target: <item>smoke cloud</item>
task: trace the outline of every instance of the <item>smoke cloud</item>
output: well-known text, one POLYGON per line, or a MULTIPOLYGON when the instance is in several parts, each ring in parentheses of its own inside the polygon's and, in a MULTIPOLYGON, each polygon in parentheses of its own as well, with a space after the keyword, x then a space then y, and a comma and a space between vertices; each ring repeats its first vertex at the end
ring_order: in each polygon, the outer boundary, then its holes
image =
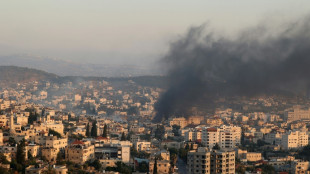
POLYGON ((222 97, 247 96, 269 95, 273 94, 277 91, 283 91, 297 94, 309 89, 310 80, 310 16, 303 18, 285 25, 281 25, 275 30, 262 24, 257 27, 240 32, 235 38, 224 37, 209 31, 206 25, 191 28, 185 36, 170 45, 170 51, 162 60, 168 69, 169 86, 166 92, 164 92, 155 106, 157 113, 154 120, 159 121, 170 116, 189 116, 192 107, 202 105, 207 108, 213 107, 214 101, 222 97))

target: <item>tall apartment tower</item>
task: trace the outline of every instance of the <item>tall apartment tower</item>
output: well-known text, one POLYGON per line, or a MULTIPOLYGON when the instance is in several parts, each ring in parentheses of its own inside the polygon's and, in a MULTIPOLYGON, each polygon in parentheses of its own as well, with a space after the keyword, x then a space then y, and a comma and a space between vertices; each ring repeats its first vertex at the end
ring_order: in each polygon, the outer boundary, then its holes
POLYGON ((189 152, 188 154, 187 161, 187 166, 188 172, 186 173, 197 174, 210 174, 210 158, 211 154, 208 148, 203 147, 199 147, 196 152, 195 150, 189 152))
POLYGON ((215 150, 211 152, 211 174, 234 174, 235 172, 235 151, 227 151, 215 150))
POLYGON ((197 174, 234 174, 235 172, 235 151, 231 151, 225 150, 226 151, 219 150, 215 150, 209 151, 208 148, 203 147, 199 147, 196 151, 191 151, 188 153, 187 166, 188 173, 197 174))
POLYGON ((234 126, 230 126, 222 125, 222 126, 215 128, 207 128, 207 127, 202 130, 202 142, 204 145, 205 146, 211 149, 217 144, 222 148, 232 149, 239 145, 241 142, 241 127, 234 126))

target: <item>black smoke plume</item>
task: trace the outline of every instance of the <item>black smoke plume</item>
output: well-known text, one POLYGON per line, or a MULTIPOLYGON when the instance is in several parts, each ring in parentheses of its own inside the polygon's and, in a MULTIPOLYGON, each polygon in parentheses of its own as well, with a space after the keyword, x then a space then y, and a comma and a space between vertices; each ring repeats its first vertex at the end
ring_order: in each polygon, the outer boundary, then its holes
POLYGON ((240 32, 235 38, 222 37, 211 32, 207 32, 208 27, 204 26, 191 28, 185 36, 179 40, 171 44, 169 53, 162 59, 168 69, 169 88, 160 98, 155 107, 157 113, 154 120, 159 121, 170 116, 188 116, 192 107, 203 104, 207 107, 212 107, 215 101, 221 97, 248 96, 267 95, 272 94, 276 91, 284 91, 297 94, 308 89, 310 82, 310 17, 306 17, 282 26, 275 31, 263 25, 240 32))

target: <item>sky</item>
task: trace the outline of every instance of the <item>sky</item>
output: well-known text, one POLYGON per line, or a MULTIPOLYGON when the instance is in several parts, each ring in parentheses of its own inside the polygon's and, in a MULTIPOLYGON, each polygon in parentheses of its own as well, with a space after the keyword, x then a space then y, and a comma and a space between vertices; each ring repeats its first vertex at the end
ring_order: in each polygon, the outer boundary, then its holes
POLYGON ((109 0, 29 0, 25 1, 9 0, 0 0, 0 55, 29 54, 82 63, 109 64, 122 64, 149 65, 159 60, 169 50, 169 44, 185 33, 192 26, 198 26, 207 22, 213 30, 231 35, 244 28, 255 25, 259 22, 272 19, 279 21, 286 21, 306 15, 310 12, 310 0, 256 0, 238 0, 230 1, 198 0, 194 1, 184 0, 109 0))

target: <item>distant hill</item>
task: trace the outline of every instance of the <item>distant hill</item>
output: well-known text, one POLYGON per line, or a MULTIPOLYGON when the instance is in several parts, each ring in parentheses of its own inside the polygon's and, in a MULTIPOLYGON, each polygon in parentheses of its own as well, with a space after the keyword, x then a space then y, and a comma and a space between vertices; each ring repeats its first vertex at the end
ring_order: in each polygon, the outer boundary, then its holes
POLYGON ((152 87, 160 87, 162 88, 166 86, 166 77, 162 76, 148 76, 126 77, 95 77, 91 76, 87 77, 83 76, 59 76, 55 74, 46 72, 44 71, 30 68, 13 66, 0 66, 0 87, 10 86, 19 83, 29 82, 36 81, 44 81, 46 80, 60 83, 65 82, 71 81, 72 82, 87 81, 91 80, 96 81, 100 81, 104 80, 116 85, 121 85, 121 86, 130 81, 134 82, 138 85, 152 87))
POLYGON ((0 66, 19 66, 33 68, 49 72, 61 76, 89 76, 112 77, 128 77, 133 76, 154 75, 158 75, 157 70, 154 65, 151 67, 140 66, 134 65, 117 65, 101 64, 97 64, 90 62, 85 61, 85 63, 80 63, 51 58, 32 55, 11 55, 9 56, 0 56, 0 66))
POLYGON ((13 84, 20 83, 35 81, 48 80, 56 80, 60 77, 54 74, 50 73, 49 73, 39 70, 29 68, 13 66, 0 66, 0 85, 3 86, 8 86, 13 84))

